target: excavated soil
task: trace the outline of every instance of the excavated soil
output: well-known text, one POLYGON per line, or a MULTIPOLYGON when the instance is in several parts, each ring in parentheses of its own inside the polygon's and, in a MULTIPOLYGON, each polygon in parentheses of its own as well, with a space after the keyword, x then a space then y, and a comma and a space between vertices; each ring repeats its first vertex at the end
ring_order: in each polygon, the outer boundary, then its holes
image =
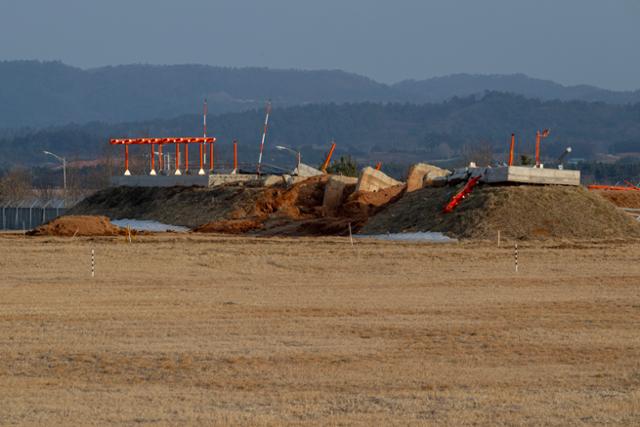
POLYGON ((350 186, 344 191, 342 207, 328 216, 324 214, 323 203, 325 189, 329 176, 312 177, 289 188, 282 186, 263 188, 236 186, 223 186, 210 188, 194 187, 151 188, 135 187, 120 187, 103 190, 86 199, 71 210, 70 214, 101 215, 114 219, 129 218, 158 221, 163 223, 191 227, 195 232, 241 234, 248 233, 265 236, 282 235, 347 235, 350 227, 354 233, 363 226, 370 216, 376 213, 386 205, 398 199, 404 190, 404 186, 395 187, 373 193, 354 193, 355 186, 350 186))
POLYGON ((441 232, 452 237, 480 239, 494 239, 499 230, 504 238, 523 239, 567 238, 574 239, 640 238, 640 225, 603 198, 580 187, 552 186, 479 186, 459 204, 453 213, 447 214, 442 212, 443 206, 461 189, 461 185, 456 187, 428 188, 405 194, 401 199, 370 219, 360 232, 366 234, 424 231, 441 232))
POLYGON ((627 191, 599 190, 593 192, 603 197, 617 206, 623 208, 636 209, 640 209, 640 191, 631 190, 627 191))
POLYGON ((243 234, 253 230, 260 229, 264 227, 263 223, 257 220, 246 220, 236 219, 234 220, 223 220, 211 222, 195 228, 193 231, 201 233, 214 233, 237 234, 243 234))
POLYGON ((178 225, 193 228, 208 222, 229 219, 238 219, 253 209, 256 200, 265 189, 259 188, 232 186, 221 186, 212 188, 194 187, 113 187, 100 191, 85 199, 69 211, 71 215, 99 215, 106 216, 112 219, 125 219, 152 220, 167 224, 178 225))
MULTIPOLYGON (((116 226, 112 224, 107 217, 101 216, 81 216, 72 215, 59 217, 34 229, 26 234, 33 236, 112 236, 125 235, 128 230, 116 226)), ((132 234, 136 233, 132 230, 132 234)))
MULTIPOLYGON (((88 198, 73 209, 72 214, 104 215, 113 218, 146 219, 191 227, 197 232, 210 233, 246 234, 268 236, 348 235, 350 228, 353 233, 374 234, 394 232, 433 231, 460 238, 479 239, 494 239, 499 230, 504 238, 523 239, 537 239, 558 238, 579 239, 640 238, 640 225, 609 201, 624 207, 640 207, 640 194, 633 192, 590 192, 581 187, 549 186, 479 186, 450 214, 442 214, 442 208, 461 187, 427 188, 406 194, 404 185, 371 193, 353 192, 353 187, 348 188, 342 198, 342 206, 327 216, 322 205, 328 176, 321 176, 308 179, 289 188, 282 186, 264 188, 233 186, 206 188, 195 187, 149 188, 123 187, 107 189, 88 198)), ((73 225, 62 231, 54 231, 63 235, 73 235, 78 227, 73 225)), ((106 230, 98 230, 98 236, 118 232, 106 230)))

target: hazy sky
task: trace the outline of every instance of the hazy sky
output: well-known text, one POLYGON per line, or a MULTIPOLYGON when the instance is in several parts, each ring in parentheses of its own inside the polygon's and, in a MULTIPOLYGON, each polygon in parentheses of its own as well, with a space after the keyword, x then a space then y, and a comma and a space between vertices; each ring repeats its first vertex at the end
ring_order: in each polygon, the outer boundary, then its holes
POLYGON ((366 75, 383 82, 393 82, 408 78, 420 79, 454 73, 523 73, 568 84, 586 83, 613 89, 640 89, 640 0, 315 0, 174 0, 0 0, 0 59, 30 59, 57 60, 83 67, 132 63, 174 64, 179 63, 198 63, 228 66, 263 66, 276 68, 341 69, 366 75))

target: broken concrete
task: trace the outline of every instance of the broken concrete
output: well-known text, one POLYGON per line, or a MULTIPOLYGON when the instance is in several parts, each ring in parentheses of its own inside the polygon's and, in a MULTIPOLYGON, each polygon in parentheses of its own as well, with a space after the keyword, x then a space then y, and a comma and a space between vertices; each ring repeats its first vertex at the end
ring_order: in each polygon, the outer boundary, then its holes
POLYGON ((285 178, 284 176, 274 175, 267 175, 261 178, 261 184, 266 187, 269 187, 286 183, 285 178))
POLYGON ((293 175, 296 175, 300 177, 311 177, 316 176, 323 175, 323 172, 318 169, 312 167, 303 163, 300 163, 298 167, 293 171, 293 175))
POLYGON ((400 185, 404 184, 392 178, 382 172, 371 167, 365 167, 361 172, 357 183, 356 191, 369 192, 378 191, 378 190, 400 185))
POLYGON ((344 176, 331 175, 325 187, 322 210, 323 210, 323 215, 328 216, 334 214, 342 204, 344 197, 345 190, 349 187, 355 187, 358 181, 357 178, 344 176))
POLYGON ((285 183, 288 187, 290 187, 298 183, 306 180, 310 178, 308 177, 293 176, 291 175, 286 174, 282 176, 285 183))
POLYGON ((442 169, 436 166, 424 163, 419 163, 412 166, 409 170, 407 177, 407 187, 406 191, 409 192, 415 191, 424 187, 425 179, 432 179, 437 177, 446 176, 450 174, 449 170, 442 169))

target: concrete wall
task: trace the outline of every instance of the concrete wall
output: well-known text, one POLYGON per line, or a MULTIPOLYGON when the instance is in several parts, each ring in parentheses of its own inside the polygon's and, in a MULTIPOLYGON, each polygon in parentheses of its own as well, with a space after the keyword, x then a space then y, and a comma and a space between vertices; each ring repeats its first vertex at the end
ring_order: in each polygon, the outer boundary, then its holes
POLYGON ((508 167, 486 168, 483 175, 482 182, 491 183, 513 183, 536 184, 561 185, 567 185, 576 186, 580 185, 580 171, 551 169, 516 166, 508 167))
POLYGON ((174 175, 164 176, 165 175, 152 176, 148 175, 116 176, 111 177, 111 186, 117 186, 157 187, 190 186, 199 186, 203 187, 220 185, 231 183, 241 183, 253 181, 258 181, 258 175, 236 174, 214 174, 212 175, 182 175, 178 176, 174 175))
POLYGON ((185 175, 177 176, 173 175, 165 176, 161 175, 157 176, 139 175, 134 175, 130 176, 115 176, 111 177, 111 186, 126 186, 149 187, 162 187, 185 186, 201 186, 206 187, 209 183, 209 176, 189 175, 185 175))

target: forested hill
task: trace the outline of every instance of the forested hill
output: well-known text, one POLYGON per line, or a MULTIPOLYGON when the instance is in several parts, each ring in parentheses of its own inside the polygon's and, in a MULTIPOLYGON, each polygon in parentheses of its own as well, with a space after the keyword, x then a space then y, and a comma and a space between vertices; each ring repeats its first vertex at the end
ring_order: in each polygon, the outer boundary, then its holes
MULTIPOLYGON (((456 98, 445 103, 420 105, 395 103, 391 104, 361 103, 310 105, 274 109, 267 141, 267 151, 273 154, 275 144, 301 148, 305 157, 314 161, 320 157, 333 137, 337 140, 340 152, 348 152, 359 158, 374 158, 385 161, 396 159, 411 161, 448 158, 459 155, 467 148, 490 143, 495 153, 506 153, 510 132, 518 133, 518 152, 532 154, 535 131, 542 128, 552 128, 551 137, 544 142, 543 155, 555 159, 569 144, 574 150, 572 156, 588 159, 598 153, 640 152, 640 105, 613 105, 600 103, 549 101, 544 102, 510 94, 490 93, 483 97, 456 98)), ((202 135, 201 118, 194 114, 176 118, 118 124, 97 123, 19 131, 0 139, 0 167, 16 163, 31 164, 43 162, 42 150, 49 150, 71 158, 91 159, 103 154, 109 137, 147 136, 202 135)), ((210 133, 218 138, 220 148, 235 138, 239 139, 242 155, 256 157, 264 112, 257 110, 211 116, 208 120, 210 133)))
POLYGON ((207 97, 211 114, 245 111, 263 107, 265 101, 270 98, 278 108, 311 103, 380 102, 440 102, 456 96, 461 97, 493 91, 507 92, 544 100, 567 100, 600 101, 615 104, 640 102, 640 92, 615 92, 588 86, 567 87, 548 81, 530 78, 524 75, 504 75, 484 76, 463 74, 420 81, 406 81, 391 85, 376 82, 366 77, 337 70, 326 71, 275 70, 263 68, 228 68, 197 65, 174 65, 170 66, 130 65, 83 70, 57 62, 17 61, 0 61, 0 128, 35 127, 97 121, 112 123, 175 117, 200 112, 202 99, 207 97))

